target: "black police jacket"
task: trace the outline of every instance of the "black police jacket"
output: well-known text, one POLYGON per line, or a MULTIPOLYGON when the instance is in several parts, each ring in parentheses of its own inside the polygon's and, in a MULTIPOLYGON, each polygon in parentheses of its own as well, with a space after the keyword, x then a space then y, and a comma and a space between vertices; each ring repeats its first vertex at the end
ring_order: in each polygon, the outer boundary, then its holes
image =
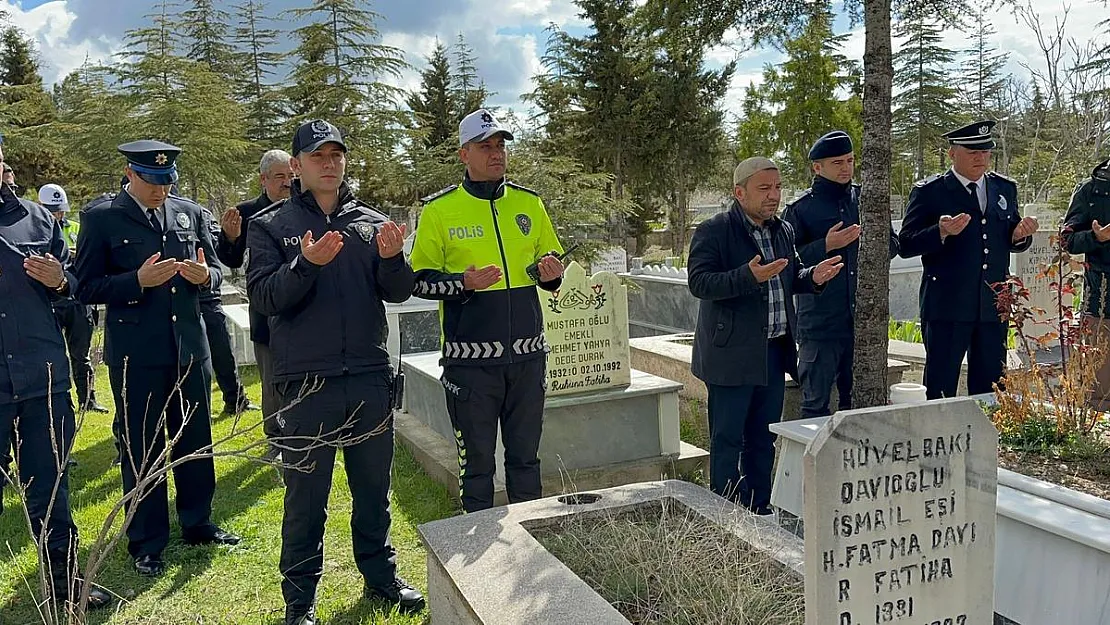
MULTIPOLYGON (((28 276, 23 266, 24 260, 29 255, 51 254, 66 266, 69 261, 69 252, 60 227, 51 213, 35 203, 17 198, 7 184, 0 184, 0 405, 15 403, 59 392, 69 392, 70 374, 64 339, 51 305, 68 299, 28 276)), ((67 272, 69 283, 68 294, 76 285, 76 279, 67 272)), ((8 440, 0 441, 0 446, 7 450, 8 440)))
MULTIPOLYGON (((691 366, 693 374, 708 384, 730 386, 767 384, 768 320, 769 282, 758 283, 747 264, 757 255, 762 256, 758 243, 747 228, 742 210, 734 199, 731 209, 700 223, 692 237, 687 270, 689 290, 700 302, 691 366)), ((787 335, 790 353, 786 361, 787 371, 797 377, 797 361, 793 338, 797 322, 792 297, 793 293, 813 293, 821 289, 812 283, 812 268, 805 268, 795 249, 793 227, 788 223, 774 217, 769 223, 776 259, 787 258, 790 264, 779 274, 784 290, 788 325, 787 335)))
POLYGON ((1073 193, 1063 226, 1061 235, 1068 252, 1072 254, 1084 254, 1088 266, 1085 273, 1084 312, 1104 317, 1110 314, 1110 283, 1106 283, 1106 275, 1110 270, 1110 243, 1098 242, 1092 230, 1092 223, 1097 220, 1102 225, 1110 224, 1110 161, 1103 161, 1092 171, 1092 177, 1080 183, 1073 193))
POLYGON ((79 253, 75 265, 78 282, 77 298, 87 304, 106 304, 105 360, 110 367, 133 366, 194 366, 209 360, 209 350, 199 304, 202 290, 218 291, 223 274, 214 262, 209 264, 210 283, 202 288, 177 275, 158 287, 144 288, 139 285, 137 271, 155 253, 161 253, 160 259, 196 260, 201 249, 207 259, 215 259, 215 251, 200 206, 184 198, 170 195, 164 202, 164 233, 160 236, 148 220, 146 213, 126 191, 113 197, 101 199, 84 210, 78 240, 79 253))
MULTIPOLYGON (((217 242, 217 253, 220 260, 227 267, 237 269, 243 266, 245 259, 247 247, 247 229, 251 221, 268 208, 275 207, 281 203, 270 200, 264 191, 260 196, 252 200, 245 201, 235 205, 242 219, 242 225, 240 235, 234 242, 230 241, 220 227, 217 242)), ((269 343, 269 328, 266 316, 258 313, 253 305, 249 305, 250 321, 250 338, 252 342, 265 345, 269 343)))
POLYGON ((971 323, 1000 321, 992 285, 1004 281, 1009 273, 1010 253, 1025 251, 1032 243, 1032 236, 1013 244, 1012 235, 1020 220, 1016 182, 992 171, 985 175, 987 200, 986 214, 980 210, 978 200, 961 183, 952 170, 944 174, 932 176, 916 184, 910 194, 899 238, 903 258, 922 256, 923 273, 920 288, 921 320, 971 323), (939 222, 942 215, 956 216, 961 213, 970 214, 971 221, 961 233, 941 240, 939 222))
POLYGON ((388 218, 358 202, 345 183, 341 186, 339 206, 330 216, 323 213, 310 192, 303 192, 295 180, 290 199, 255 218, 247 232, 247 286, 252 308, 269 318, 270 342, 275 382, 302 379, 308 376, 326 377, 389 369, 390 361, 386 346, 387 326, 384 303, 406 301, 414 288, 414 275, 403 253, 389 259, 379 258, 375 233, 388 218), (317 239, 332 230, 343 234, 344 247, 330 263, 318 267, 301 255, 300 243, 307 230, 317 239))
MULTIPOLYGON (((813 266, 832 256, 841 255, 844 266, 840 273, 826 285, 820 294, 800 294, 795 297, 797 313, 797 337, 799 341, 844 339, 854 335, 854 319, 858 278, 859 239, 844 248, 826 252, 825 239, 830 229, 840 221, 846 227, 860 223, 859 206, 860 186, 856 184, 841 184, 817 175, 810 190, 786 206, 782 217, 793 226, 798 253, 804 265, 813 266)), ((890 259, 898 254, 899 246, 896 234, 889 228, 890 259)))

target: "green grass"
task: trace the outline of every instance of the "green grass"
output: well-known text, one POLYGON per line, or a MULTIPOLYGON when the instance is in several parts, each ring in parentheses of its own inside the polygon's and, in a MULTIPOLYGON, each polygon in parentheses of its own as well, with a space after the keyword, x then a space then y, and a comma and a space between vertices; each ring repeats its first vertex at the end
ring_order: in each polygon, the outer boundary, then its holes
MULTIPOLYGON (((284 490, 273 468, 241 459, 217 459, 217 488, 212 520, 245 538, 238 547, 192 547, 182 544, 172 507, 174 493, 171 479, 171 543, 165 552, 168 570, 160 579, 144 578, 133 571, 124 540, 120 542, 97 581, 124 598, 117 612, 95 612, 88 621, 92 624, 281 624, 284 612, 278 568, 284 490)), ((425 615, 403 616, 385 609, 384 605, 361 600, 362 580, 353 562, 350 525, 351 500, 341 459, 336 460, 326 533, 324 575, 318 593, 318 616, 329 625, 375 624, 412 625, 425 622, 425 615)), ((417 525, 459 513, 446 490, 425 475, 404 448, 398 444, 393 468, 392 541, 398 552, 399 572, 422 591, 426 589, 425 554, 416 532, 417 525)), ((74 456, 80 463, 71 473, 72 506, 83 544, 82 555, 121 492, 119 468, 111 465, 114 455, 110 415, 89 413, 75 443, 74 456)), ((11 488, 5 490, 5 513, 0 516, 0 625, 40 624, 26 582, 36 584, 34 549, 11 488)), ((218 417, 223 405, 217 391, 213 399, 213 427, 216 438, 230 429, 230 419, 218 417)), ((244 383, 251 398, 258 404, 261 389, 254 369, 244 368, 244 383)), ((110 407, 112 397, 104 367, 97 375, 98 400, 110 407)))

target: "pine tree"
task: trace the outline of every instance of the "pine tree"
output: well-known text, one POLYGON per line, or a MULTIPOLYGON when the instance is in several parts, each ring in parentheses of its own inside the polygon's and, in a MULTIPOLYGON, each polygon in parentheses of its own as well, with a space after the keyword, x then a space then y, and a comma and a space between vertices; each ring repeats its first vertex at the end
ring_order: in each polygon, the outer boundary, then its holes
POLYGON ((451 84, 452 97, 455 102, 455 122, 461 121, 464 116, 484 106, 487 99, 491 96, 485 84, 477 74, 476 60, 472 49, 460 32, 453 47, 454 63, 451 84))
POLYGON ((284 104, 281 91, 274 83, 276 71, 284 56, 274 50, 279 31, 268 26, 271 21, 266 15, 266 5, 259 0, 246 0, 243 4, 235 6, 237 22, 234 40, 239 50, 238 57, 243 67, 243 77, 237 87, 237 96, 245 105, 249 114, 247 135, 251 140, 268 147, 278 144, 283 136, 281 132, 284 104))
MULTIPOLYGON (((908 39, 901 50, 893 56, 894 72, 894 85, 902 89, 892 100, 894 111, 892 120, 894 139, 904 150, 912 155, 916 179, 923 178, 927 173, 926 157, 939 148, 941 135, 955 126, 959 118, 955 103, 959 93, 952 85, 948 70, 956 54, 941 45, 943 26, 928 15, 916 14, 899 23, 895 31, 896 36, 908 39)), ((941 161, 939 155, 933 167, 940 167, 941 161)))
POLYGON ((241 82, 243 78, 243 68, 238 61, 237 51, 231 41, 230 13, 216 7, 214 0, 187 0, 187 8, 177 16, 177 29, 181 38, 186 57, 194 61, 206 63, 209 70, 231 82, 241 82))
POLYGON ((409 94, 405 101, 416 118, 419 128, 423 131, 422 142, 427 149, 449 142, 454 137, 458 121, 457 114, 460 109, 451 86, 452 80, 452 72, 447 47, 438 42, 431 56, 427 57, 428 67, 421 74, 421 88, 409 94))
POLYGON ((968 33, 972 45, 964 51, 966 59, 961 63, 962 75, 961 80, 964 94, 972 113, 978 118, 997 118, 1000 112, 1002 95, 1008 77, 1002 73, 1009 57, 1009 52, 999 52, 997 47, 991 44, 997 33, 990 20, 991 5, 983 4, 976 7, 977 12, 970 21, 972 28, 968 33))

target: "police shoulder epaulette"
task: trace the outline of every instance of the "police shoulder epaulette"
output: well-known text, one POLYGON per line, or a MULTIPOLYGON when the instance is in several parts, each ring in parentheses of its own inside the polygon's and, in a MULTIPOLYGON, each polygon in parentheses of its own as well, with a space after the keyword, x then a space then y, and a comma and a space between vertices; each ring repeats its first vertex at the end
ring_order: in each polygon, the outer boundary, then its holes
POLYGON ((790 201, 786 203, 785 207, 787 208, 791 207, 812 195, 812 189, 806 189, 802 194, 790 201))
POLYGON ((539 197, 540 195, 537 191, 506 180, 506 186, 511 188, 531 194, 539 197))
POLYGON ((456 183, 455 185, 451 185, 439 191, 420 199, 420 204, 427 204, 448 194, 460 187, 456 183))
POLYGON ((78 212, 84 212, 104 204, 109 204, 116 198, 117 194, 113 193, 104 193, 92 200, 81 208, 78 212))
POLYGON ((920 187, 926 186, 939 180, 942 178, 942 174, 934 174, 915 183, 915 186, 920 187))
POLYGON ((288 200, 286 199, 280 199, 255 213, 251 216, 251 220, 256 220, 262 218, 268 219, 278 211, 288 200))
POLYGON ((998 179, 1009 183, 1017 187, 1017 181, 1013 179, 994 171, 990 171, 987 175, 990 177, 998 179))
POLYGON ((382 222, 391 220, 389 216, 379 208, 372 205, 366 202, 356 198, 347 203, 343 208, 345 209, 358 207, 369 214, 375 219, 382 222))

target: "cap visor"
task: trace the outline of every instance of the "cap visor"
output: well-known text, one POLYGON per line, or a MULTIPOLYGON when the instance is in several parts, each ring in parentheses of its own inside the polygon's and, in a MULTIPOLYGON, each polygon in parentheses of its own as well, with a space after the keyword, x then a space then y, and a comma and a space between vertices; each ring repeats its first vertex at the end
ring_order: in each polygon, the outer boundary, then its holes
POLYGON ((494 130, 487 131, 474 137, 463 143, 464 146, 467 143, 480 142, 484 141, 494 136, 499 134, 509 141, 513 141, 514 137, 512 133, 503 129, 496 129, 494 130))
POLYGON ((318 151, 322 146, 328 143, 333 143, 342 148, 344 152, 348 151, 347 146, 341 141, 333 139, 324 139, 308 145, 304 147, 300 150, 300 153, 310 153, 318 151))
POLYGON ((952 144, 958 146, 974 151, 991 150, 996 147, 996 142, 991 140, 970 144, 954 143, 952 144))
POLYGON ((176 172, 164 174, 156 174, 136 172, 141 179, 151 184, 164 186, 172 184, 178 180, 178 176, 176 172))

